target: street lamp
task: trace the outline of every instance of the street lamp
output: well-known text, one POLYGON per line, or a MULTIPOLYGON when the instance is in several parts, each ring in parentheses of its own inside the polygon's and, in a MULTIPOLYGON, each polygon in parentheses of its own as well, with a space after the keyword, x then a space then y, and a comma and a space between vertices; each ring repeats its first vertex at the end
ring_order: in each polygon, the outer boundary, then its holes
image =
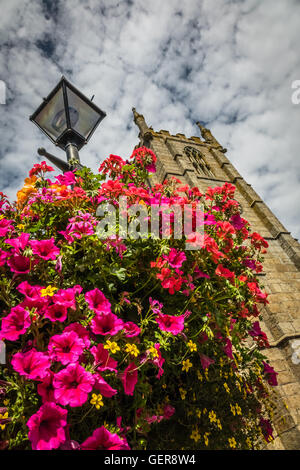
POLYGON ((28 118, 33 122, 46 134, 55 145, 66 151, 67 159, 68 163, 50 154, 44 149, 38 149, 38 153, 45 156, 61 170, 66 171, 80 165, 79 151, 88 141, 98 125, 107 114, 104 112, 78 90, 63 76, 60 81, 34 113, 28 118))

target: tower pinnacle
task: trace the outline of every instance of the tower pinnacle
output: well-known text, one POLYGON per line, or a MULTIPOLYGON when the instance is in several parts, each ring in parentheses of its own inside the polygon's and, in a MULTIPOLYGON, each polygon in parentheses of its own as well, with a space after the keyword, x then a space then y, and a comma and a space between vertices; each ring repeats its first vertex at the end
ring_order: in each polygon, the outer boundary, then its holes
POLYGON ((201 125, 202 124, 198 121, 196 124, 199 128, 202 136, 206 143, 219 146, 222 147, 212 134, 210 130, 201 125))
POLYGON ((146 122, 143 115, 139 114, 136 110, 137 109, 133 107, 132 110, 135 124, 137 125, 140 131, 140 137, 144 139, 145 140, 149 140, 147 139, 151 138, 151 131, 146 122))

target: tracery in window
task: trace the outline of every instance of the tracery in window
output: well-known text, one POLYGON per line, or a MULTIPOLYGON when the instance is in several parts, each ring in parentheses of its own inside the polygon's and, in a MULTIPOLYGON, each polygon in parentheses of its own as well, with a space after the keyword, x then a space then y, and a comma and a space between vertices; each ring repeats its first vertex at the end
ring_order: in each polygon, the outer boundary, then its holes
POLYGON ((202 156, 200 151, 190 146, 186 146, 184 149, 185 154, 187 155, 191 163, 200 175, 204 175, 210 177, 214 177, 214 175, 211 170, 209 166, 204 160, 202 156))

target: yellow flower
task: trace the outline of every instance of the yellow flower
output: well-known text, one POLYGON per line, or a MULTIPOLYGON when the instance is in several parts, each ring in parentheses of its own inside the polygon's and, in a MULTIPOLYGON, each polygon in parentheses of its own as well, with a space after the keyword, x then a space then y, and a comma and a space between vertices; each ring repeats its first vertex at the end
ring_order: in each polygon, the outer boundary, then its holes
POLYGON ((235 438, 234 437, 232 438, 228 438, 228 440, 230 448, 234 448, 232 449, 236 448, 237 443, 236 442, 235 438))
POLYGON ((131 356, 136 357, 138 356, 140 351, 139 350, 135 344, 133 344, 127 343, 125 347, 125 351, 131 355, 131 356))
MULTIPOLYGON (((8 417, 8 412, 7 412, 3 414, 0 414, 0 419, 7 419, 8 417)), ((1 426, 0 424, 0 429, 3 430, 5 429, 6 425, 7 424, 2 424, 1 426)))
POLYGON ((196 411, 196 416, 199 418, 201 418, 201 410, 197 408, 196 411))
POLYGON ((206 432, 203 437, 204 437, 204 442, 207 447, 209 442, 208 438, 209 434, 210 433, 206 432))
POLYGON ((212 410, 210 411, 208 416, 211 423, 216 422, 216 413, 212 410))
POLYGON ((242 415, 241 407, 236 403, 236 411, 237 415, 242 415))
POLYGON ((197 350, 197 346, 194 342, 190 340, 187 344, 187 345, 190 350, 190 352, 196 352, 197 350))
POLYGON ((236 412, 236 411, 235 407, 231 404, 230 403, 230 408, 233 415, 235 416, 236 412))
POLYGON ((19 224, 16 226, 19 230, 23 231, 25 228, 25 224, 19 224))
POLYGON ((184 389, 180 387, 179 390, 181 397, 182 400, 185 400, 187 392, 184 389))
POLYGON ((3 402, 4 406, 8 406, 9 402, 9 399, 5 399, 3 402))
POLYGON ((152 358, 155 359, 153 358, 159 357, 158 351, 157 350, 154 346, 150 346, 148 350, 147 350, 152 358))
POLYGON ((190 438, 196 442, 198 442, 200 440, 201 436, 197 428, 193 430, 190 436, 190 438))
POLYGON ((96 409, 100 409, 103 405, 104 407, 103 398, 101 394, 96 395, 98 394, 93 393, 92 396, 92 400, 91 398, 90 402, 93 406, 94 404, 96 409))
POLYGON ((253 448, 252 447, 251 439, 249 437, 246 439, 246 443, 249 449, 253 448))
POLYGON ((116 342, 112 342, 109 340, 108 339, 104 346, 104 349, 108 349, 112 354, 117 353, 115 352, 120 351, 120 348, 116 342))
POLYGON ((206 368, 204 372, 204 374, 207 381, 208 379, 208 368, 206 368))
POLYGON ((48 296, 52 297, 57 289, 57 288, 50 285, 45 288, 46 289, 41 289, 40 293, 42 297, 44 297, 48 296))
POLYGON ((166 389, 167 385, 164 383, 163 385, 162 383, 162 388, 165 389, 166 389))
POLYGON ((222 426, 221 423, 219 419, 217 419, 217 427, 221 430, 222 430, 222 426))
POLYGON ((197 370, 197 375, 198 379, 202 382, 203 381, 203 377, 199 370, 197 370))
POLYGON ((193 365, 190 361, 191 360, 187 359, 183 361, 182 364, 182 371, 184 371, 188 372, 189 370, 193 365))
POLYGON ((228 383, 224 383, 223 385, 227 393, 230 393, 230 390, 227 384, 228 383))

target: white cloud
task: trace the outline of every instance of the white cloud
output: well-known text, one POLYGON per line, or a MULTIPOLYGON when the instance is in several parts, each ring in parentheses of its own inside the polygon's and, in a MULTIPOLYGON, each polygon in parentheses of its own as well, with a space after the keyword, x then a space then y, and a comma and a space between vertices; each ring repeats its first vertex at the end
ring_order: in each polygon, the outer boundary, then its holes
POLYGON ((298 54, 299 16, 300 5, 298 1, 263 0, 232 1, 226 0, 197 0, 164 2, 154 0, 150 3, 143 0, 87 0, 58 1, 44 0, 10 0, 1 8, 0 27, 1 50, 0 55, 0 77, 8 86, 8 104, 1 106, 0 125, 1 151, 0 189, 14 197, 29 169, 36 160, 36 148, 43 145, 51 152, 64 156, 29 122, 28 117, 64 74, 89 97, 95 94, 94 102, 108 113, 89 143, 81 152, 82 161, 96 170, 100 161, 112 152, 128 158, 137 140, 138 130, 133 124, 131 109, 133 105, 144 114, 147 122, 155 128, 195 135, 198 131, 194 122, 199 120, 207 123, 217 138, 228 150, 228 156, 244 177, 266 201, 277 216, 295 236, 300 237, 299 204, 300 191, 299 128, 300 107, 291 103, 291 82, 300 78, 300 60, 298 54))

